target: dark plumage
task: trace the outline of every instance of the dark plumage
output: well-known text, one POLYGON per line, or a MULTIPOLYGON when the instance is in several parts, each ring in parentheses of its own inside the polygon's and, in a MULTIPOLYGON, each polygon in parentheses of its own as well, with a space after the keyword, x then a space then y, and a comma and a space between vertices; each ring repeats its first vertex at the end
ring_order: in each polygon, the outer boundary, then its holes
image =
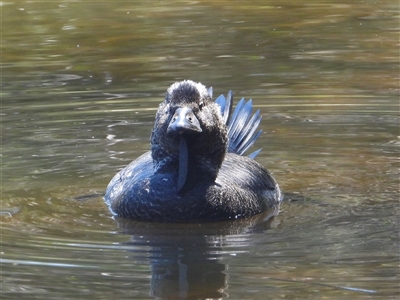
POLYGON ((262 131, 254 134, 261 119, 258 111, 251 117, 252 104, 250 99, 246 104, 243 98, 231 115, 232 92, 229 92, 227 98, 221 95, 214 103, 211 99, 212 89, 207 90, 202 84, 187 80, 175 83, 168 89, 165 100, 159 105, 153 130, 151 136, 151 151, 144 154, 115 175, 106 190, 105 199, 114 214, 122 217, 140 220, 168 222, 215 221, 248 217, 269 209, 275 209, 277 214, 282 197, 279 186, 268 171, 253 159, 259 151, 254 152, 247 157, 242 155, 255 141, 262 131))

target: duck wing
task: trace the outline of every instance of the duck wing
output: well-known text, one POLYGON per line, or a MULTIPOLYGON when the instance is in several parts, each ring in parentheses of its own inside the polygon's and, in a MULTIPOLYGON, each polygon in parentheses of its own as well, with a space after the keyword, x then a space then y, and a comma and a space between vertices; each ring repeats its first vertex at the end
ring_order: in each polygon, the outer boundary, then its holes
MULTIPOLYGON (((233 95, 232 91, 229 91, 226 98, 224 95, 220 95, 215 101, 221 108, 221 114, 225 123, 228 127, 228 135, 229 139, 228 152, 234 153, 242 155, 252 146, 262 133, 262 130, 256 131, 262 118, 258 109, 252 116, 252 101, 251 99, 246 102, 244 98, 241 99, 232 114, 232 109, 233 95)), ((260 149, 248 155, 250 158, 254 158, 262 150, 260 149)))

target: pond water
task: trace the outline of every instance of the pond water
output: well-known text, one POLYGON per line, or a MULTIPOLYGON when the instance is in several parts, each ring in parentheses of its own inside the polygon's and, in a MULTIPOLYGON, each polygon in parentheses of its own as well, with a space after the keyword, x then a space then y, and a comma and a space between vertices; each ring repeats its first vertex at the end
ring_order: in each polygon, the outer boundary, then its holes
POLYGON ((342 1, 318 0, 300 4, 295 1, 183 1, 84 2, 66 1, 38 2, 32 1, 0 2, 2 18, 1 129, 1 299, 185 299, 399 299, 399 64, 398 49, 399 11, 397 1, 342 1), (213 87, 215 96, 232 89, 237 99, 250 97, 263 116, 261 127, 264 133, 255 146, 264 148, 256 160, 272 171, 286 195, 280 214, 268 223, 259 221, 260 216, 241 221, 203 224, 153 224, 113 219, 102 198, 106 185, 118 170, 149 149, 149 138, 156 110, 170 84, 181 79, 192 79, 213 87))

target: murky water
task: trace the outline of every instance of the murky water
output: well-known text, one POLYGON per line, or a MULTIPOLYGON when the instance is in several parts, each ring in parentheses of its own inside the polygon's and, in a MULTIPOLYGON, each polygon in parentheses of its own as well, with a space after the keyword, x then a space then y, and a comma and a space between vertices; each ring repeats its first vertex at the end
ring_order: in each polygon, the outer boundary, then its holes
POLYGON ((2 33, 1 188, 1 299, 150 299, 154 298, 311 299, 399 299, 399 109, 398 4, 393 1, 318 1, 301 4, 293 1, 261 1, 248 4, 241 1, 159 1, 153 4, 145 2, 1 2, 2 33), (264 149, 256 159, 272 171, 286 194, 280 215, 267 225, 256 218, 242 221, 205 224, 164 225, 113 220, 101 196, 111 177, 127 163, 149 149, 149 138, 157 105, 172 82, 186 77, 213 86, 215 96, 234 89, 236 98, 250 97, 263 114, 262 128, 265 132, 256 145, 264 149))

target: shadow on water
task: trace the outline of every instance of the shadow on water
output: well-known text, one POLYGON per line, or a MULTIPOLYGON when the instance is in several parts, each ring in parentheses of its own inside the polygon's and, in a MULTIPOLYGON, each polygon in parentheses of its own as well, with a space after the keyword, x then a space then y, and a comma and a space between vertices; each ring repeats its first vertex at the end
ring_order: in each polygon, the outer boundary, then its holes
MULTIPOLYGON (((249 246, 246 242, 248 232, 254 230, 265 230, 269 228, 274 217, 270 216, 275 212, 267 212, 248 219, 225 222, 212 223, 186 224, 147 223, 118 218, 117 223, 124 233, 132 235, 131 240, 123 245, 150 247, 147 254, 151 270, 150 291, 151 296, 164 299, 189 298, 221 298, 229 296, 226 291, 229 279, 225 271, 230 267, 222 261, 222 256, 226 254, 226 248, 231 244, 237 247, 239 242, 244 249, 249 246)), ((235 251, 230 255, 236 255, 240 251, 235 251)))

